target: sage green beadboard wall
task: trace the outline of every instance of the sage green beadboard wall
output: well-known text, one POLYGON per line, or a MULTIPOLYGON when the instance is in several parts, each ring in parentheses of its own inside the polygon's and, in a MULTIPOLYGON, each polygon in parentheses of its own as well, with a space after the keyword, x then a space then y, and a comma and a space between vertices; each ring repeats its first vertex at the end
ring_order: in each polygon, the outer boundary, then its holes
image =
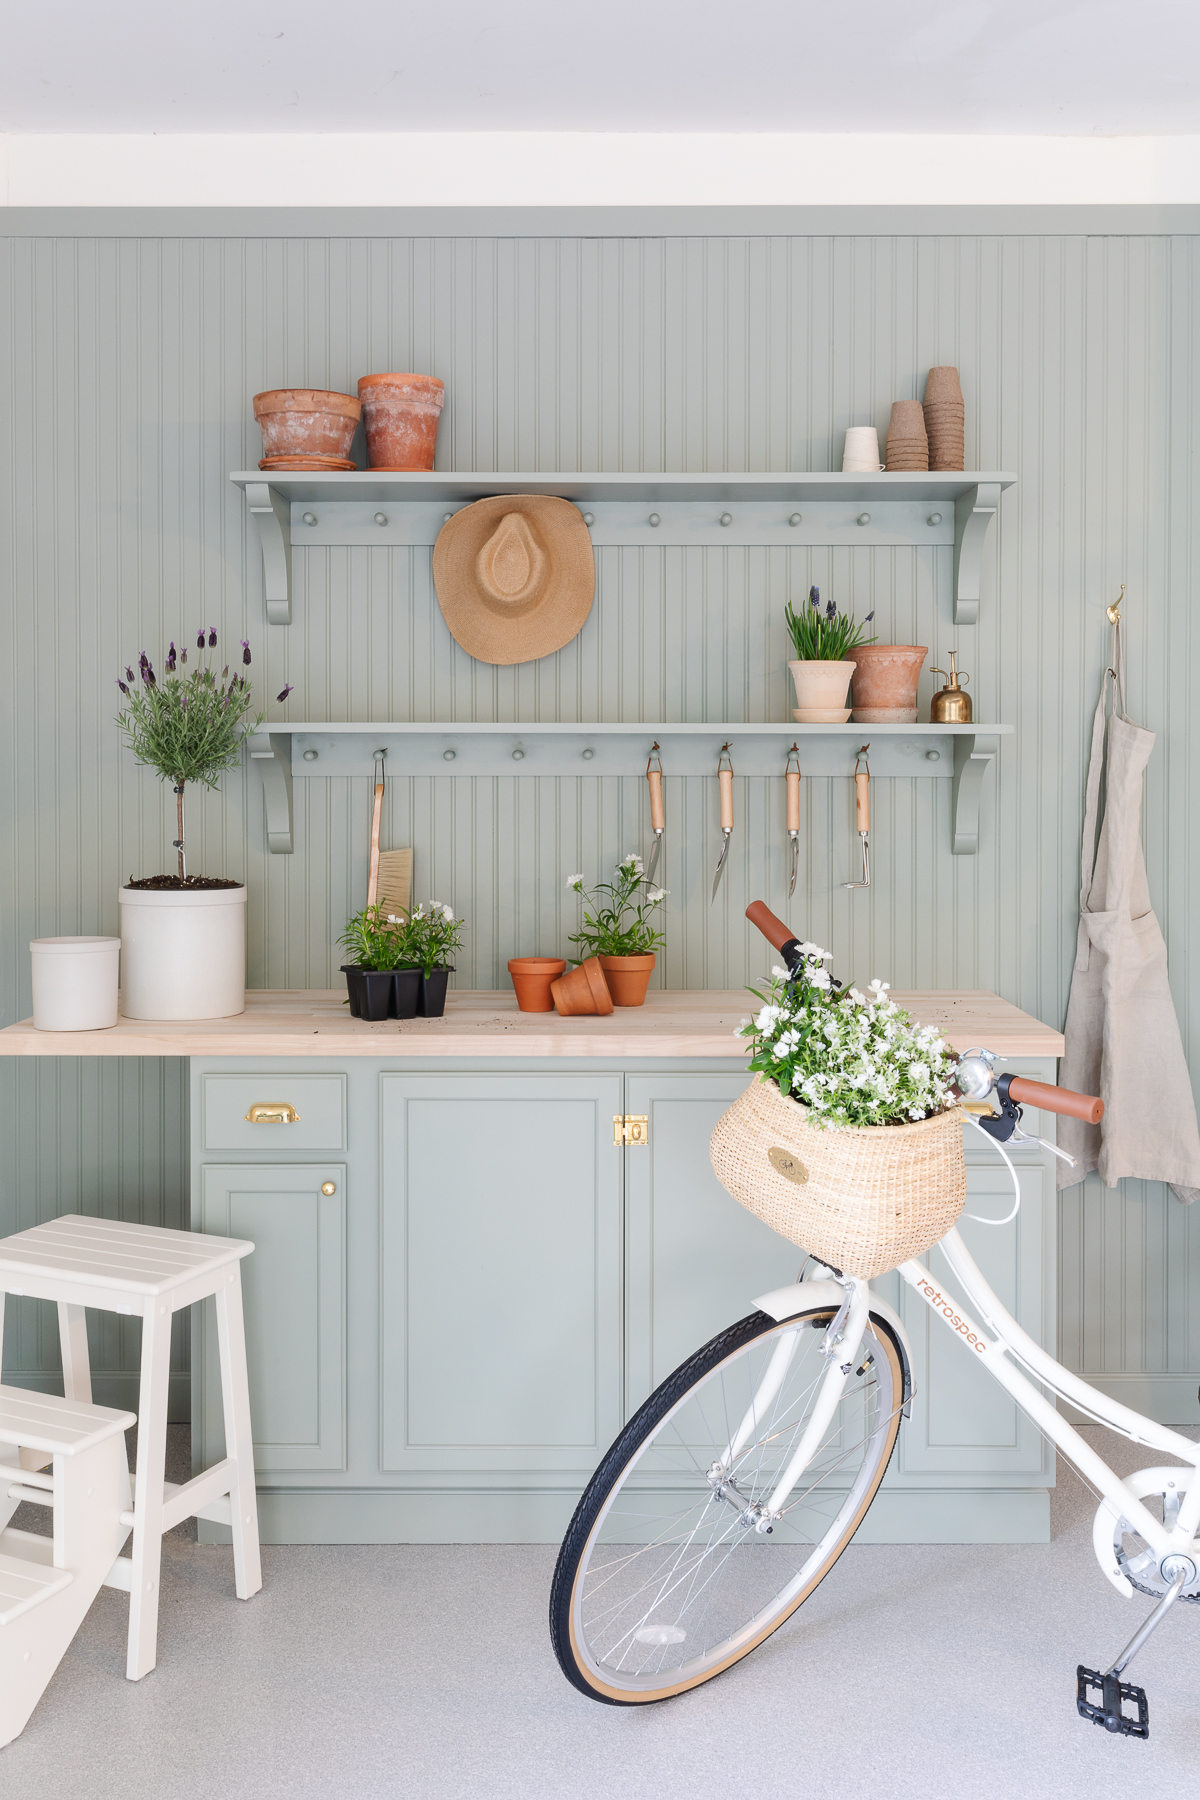
MULTIPOLYGON (((1184 236, 865 236, 246 238, 231 215, 228 237, 13 237, 0 241, 0 539, 11 702, 4 713, 1 1018, 28 1014, 30 936, 117 930, 117 885, 163 866, 173 832, 167 793, 120 748, 112 722, 121 664, 213 623, 228 651, 248 636, 261 695, 295 683, 288 714, 309 719, 747 719, 789 716, 782 606, 810 586, 875 617, 881 637, 930 645, 929 666, 958 646, 980 720, 1010 720, 974 860, 949 854, 949 781, 880 781, 874 794, 874 888, 847 895, 854 845, 850 782, 806 781, 801 886, 787 907, 782 782, 737 781, 737 834, 719 905, 707 903, 716 846, 715 781, 668 770, 666 986, 740 985, 768 962, 740 914, 759 893, 834 951, 841 972, 907 986, 987 986, 1054 1024, 1064 1013, 1074 944, 1084 752, 1106 644, 1103 606, 1126 581, 1131 712, 1160 733, 1146 788, 1145 835, 1152 893, 1167 935, 1185 1042, 1200 1048, 1198 852, 1189 829, 1200 770, 1194 595, 1200 574, 1195 495, 1200 388, 1199 239, 1184 236), (918 395, 930 364, 957 363, 966 396, 968 466, 1018 472, 988 544, 979 627, 951 626, 949 550, 600 549, 595 608, 578 640, 542 662, 506 670, 475 665, 450 640, 435 604, 426 549, 314 549, 295 553, 295 624, 265 625, 259 549, 228 471, 257 461, 251 394, 285 384, 350 389, 366 371, 415 367, 447 381, 437 466, 505 470, 819 470, 837 466, 847 424, 887 420, 891 400, 918 395)), ((582 777, 409 780, 392 770, 383 841, 415 846, 418 893, 451 901, 470 921, 459 984, 500 986, 510 954, 561 949, 576 917, 562 880, 646 843, 644 783, 582 777)), ((76 1206, 174 1225, 183 1218, 185 1081, 180 1063, 3 1063, 0 1231, 76 1206)), ((1060 1315, 1065 1359, 1176 1420, 1195 1420, 1200 1348, 1200 1219, 1153 1185, 1131 1182, 1112 1195, 1093 1182, 1062 1202, 1060 1315)), ((326 986, 336 978, 335 932, 364 893, 370 779, 297 782, 297 853, 268 856, 257 776, 238 770, 188 808, 192 868, 247 880, 251 986, 326 986)), ((11 1322, 5 1366, 21 1380, 56 1367, 53 1335, 29 1307, 11 1322)), ((132 1350, 114 1321, 97 1356, 116 1381, 132 1350)))

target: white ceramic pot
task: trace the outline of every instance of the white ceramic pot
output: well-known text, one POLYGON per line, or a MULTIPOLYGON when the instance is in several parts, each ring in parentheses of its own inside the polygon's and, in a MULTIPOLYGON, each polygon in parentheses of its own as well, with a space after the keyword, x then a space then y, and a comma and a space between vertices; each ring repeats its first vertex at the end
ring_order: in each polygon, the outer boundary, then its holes
POLYGON ((245 1010, 245 887, 182 891, 121 888, 121 986, 125 1017, 155 1020, 221 1018, 239 1014, 245 1010))
POLYGON ((849 685, 855 671, 855 664, 848 660, 817 660, 790 660, 788 665, 794 684, 798 710, 795 715, 801 723, 846 722, 850 710, 846 704, 849 685))
POLYGON ((85 1031, 113 1027, 118 1020, 118 972, 120 938, 77 936, 32 940, 30 946, 32 961, 33 1021, 35 1029, 47 1031, 85 1031))

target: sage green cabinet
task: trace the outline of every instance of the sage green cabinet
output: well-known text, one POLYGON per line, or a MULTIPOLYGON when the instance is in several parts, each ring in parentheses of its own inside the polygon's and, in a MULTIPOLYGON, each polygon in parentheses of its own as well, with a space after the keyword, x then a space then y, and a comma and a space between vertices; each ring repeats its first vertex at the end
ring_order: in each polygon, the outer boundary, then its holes
POLYGON ((382 1074, 379 1078, 381 1141, 381 1468, 387 1471, 566 1471, 589 1474, 621 1423, 621 1162, 613 1141, 613 1116, 623 1110, 620 1075, 382 1074))
POLYGON ((631 1413, 686 1357, 726 1326, 752 1311, 754 1298, 794 1279, 804 1258, 798 1250, 735 1202, 714 1176, 708 1154, 709 1139, 719 1117, 747 1086, 745 1074, 627 1075, 626 1110, 648 1118, 648 1144, 626 1150, 626 1408, 631 1413))
MULTIPOLYGON (((341 1472, 347 1467, 346 1254, 347 1198, 344 1163, 278 1165, 205 1165, 201 1170, 200 1230, 253 1241, 256 1250, 242 1262, 246 1340, 256 1470, 261 1474, 304 1471, 341 1472)), ((198 1360, 200 1420, 206 1461, 223 1455, 222 1415, 214 1329, 207 1319, 198 1360)))
MULTIPOLYGON (((583 1485, 622 1425, 652 1389, 701 1344, 752 1309, 755 1296, 795 1280, 804 1254, 739 1207, 713 1177, 707 1151, 713 1126, 747 1081, 741 1065, 614 1067, 583 1059, 549 1070, 543 1060, 389 1067, 383 1058, 348 1059, 338 1066, 195 1058, 193 1064, 193 1221, 198 1229, 251 1239, 257 1248, 243 1265, 254 1437, 264 1537, 273 1542, 555 1541, 565 1528, 583 1485), (242 1125, 253 1101, 290 1101, 305 1126, 346 1150, 327 1162, 315 1160, 296 1127, 242 1125), (614 1143, 613 1120, 625 1114, 648 1119, 647 1145, 614 1143)), ((894 1275, 874 1285, 903 1315, 913 1344, 915 1395, 887 1480, 861 1531, 873 1541, 1036 1541, 1046 1538, 1054 1459, 1027 1422, 894 1275)), ((1014 1154, 1023 1190, 1020 1218, 998 1230, 964 1220, 962 1233, 994 1288, 1036 1339, 1054 1343, 1054 1184, 1046 1152, 1029 1146, 1014 1154)), ((202 1314, 193 1364, 195 1447, 205 1462, 222 1452, 213 1332, 202 1314)), ((968 1142, 969 1211, 1002 1218, 1013 1201, 1007 1172, 987 1147, 968 1142)), ((1053 1063, 1024 1060, 1016 1072, 1052 1080, 1053 1063)), ((936 1251, 933 1273, 954 1289, 936 1251)))

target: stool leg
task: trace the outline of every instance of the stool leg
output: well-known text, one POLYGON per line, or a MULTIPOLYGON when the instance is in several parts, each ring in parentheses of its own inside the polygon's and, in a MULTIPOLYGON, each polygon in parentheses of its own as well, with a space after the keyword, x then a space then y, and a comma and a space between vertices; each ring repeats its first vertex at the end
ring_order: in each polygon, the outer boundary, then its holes
POLYGON ((137 1473, 133 1528, 127 1678, 138 1681, 155 1667, 161 1558, 172 1312, 168 1302, 156 1298, 149 1301, 144 1315, 138 1414, 137 1473))
POLYGON ((89 1354, 86 1327, 86 1314, 84 1306, 58 1302, 59 1330, 64 1382, 64 1395, 68 1399, 91 1403, 92 1397, 89 1354))
POLYGON ((260 1590, 262 1583, 256 1493, 239 1263, 233 1265, 215 1295, 226 1452, 235 1465, 230 1492, 236 1595, 244 1600, 260 1590))

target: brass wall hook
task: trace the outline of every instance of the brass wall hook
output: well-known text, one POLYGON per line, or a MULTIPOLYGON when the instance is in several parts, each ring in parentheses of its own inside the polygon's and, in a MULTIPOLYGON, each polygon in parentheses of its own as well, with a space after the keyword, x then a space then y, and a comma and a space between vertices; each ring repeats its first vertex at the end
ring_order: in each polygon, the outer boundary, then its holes
POLYGON ((1120 608, 1126 592, 1126 584, 1122 583, 1117 601, 1106 608, 1107 615, 1109 622, 1115 626, 1120 624, 1121 620, 1120 608))

